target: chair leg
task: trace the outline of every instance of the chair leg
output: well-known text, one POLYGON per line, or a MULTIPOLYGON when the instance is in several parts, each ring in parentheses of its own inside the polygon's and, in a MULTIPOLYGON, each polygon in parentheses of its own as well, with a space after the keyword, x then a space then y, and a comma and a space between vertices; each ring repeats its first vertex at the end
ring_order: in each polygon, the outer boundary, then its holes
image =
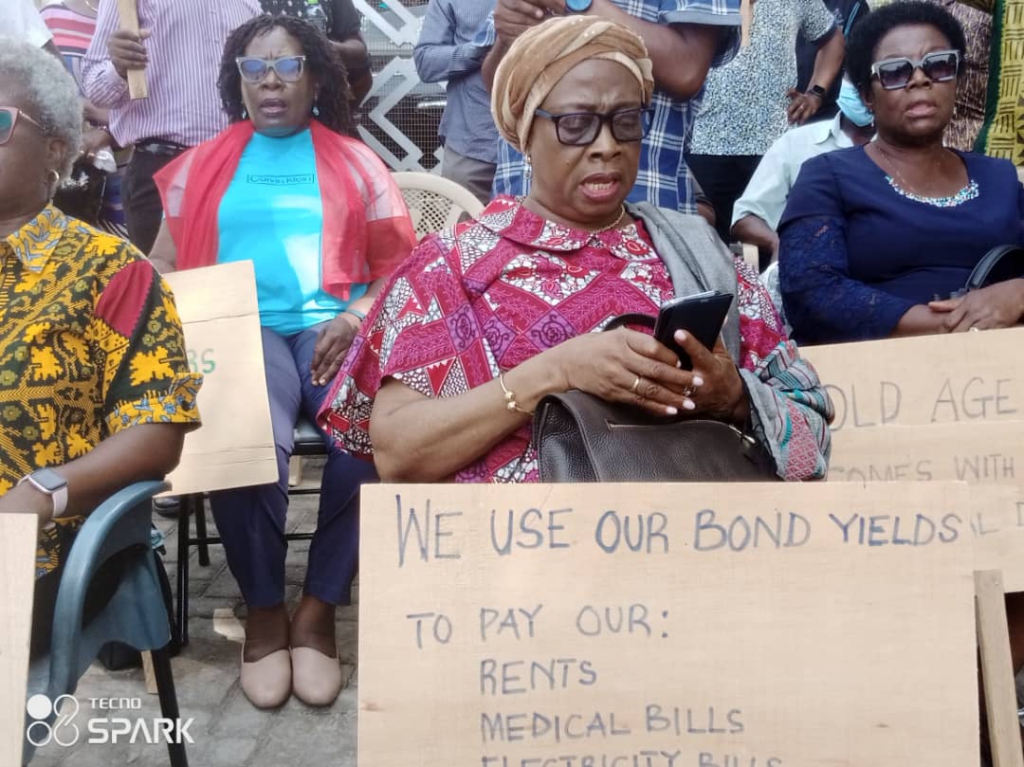
POLYGON ((210 564, 208 543, 206 543, 207 533, 205 510, 205 501, 202 494, 193 495, 195 507, 195 520, 198 543, 198 560, 200 565, 207 568, 210 564))
POLYGON ((181 647, 185 647, 188 643, 188 599, 189 563, 190 513, 194 496, 189 495, 180 498, 178 523, 177 614, 176 619, 178 638, 181 647))
MULTIPOLYGON (((167 646, 152 652, 153 669, 156 680, 162 716, 166 719, 173 721, 178 721, 180 715, 170 660, 169 648, 167 646)), ((189 767, 184 743, 172 742, 167 744, 171 767, 189 767)))

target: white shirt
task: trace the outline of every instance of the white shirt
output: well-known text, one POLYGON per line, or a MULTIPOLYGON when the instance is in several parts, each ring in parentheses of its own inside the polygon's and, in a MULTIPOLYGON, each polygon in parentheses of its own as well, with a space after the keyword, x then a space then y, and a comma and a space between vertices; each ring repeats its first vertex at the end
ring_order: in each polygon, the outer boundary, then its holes
POLYGON ((29 43, 40 48, 52 39, 52 35, 37 11, 32 0, 0 0, 0 35, 11 37, 17 40, 29 43))
POLYGON ((802 165, 808 159, 834 150, 853 146, 853 140, 843 132, 840 126, 841 112, 831 121, 823 121, 790 129, 774 142, 762 158, 756 170, 743 193, 734 205, 732 225, 745 216, 751 214, 763 219, 773 230, 777 228, 792 188, 802 165))

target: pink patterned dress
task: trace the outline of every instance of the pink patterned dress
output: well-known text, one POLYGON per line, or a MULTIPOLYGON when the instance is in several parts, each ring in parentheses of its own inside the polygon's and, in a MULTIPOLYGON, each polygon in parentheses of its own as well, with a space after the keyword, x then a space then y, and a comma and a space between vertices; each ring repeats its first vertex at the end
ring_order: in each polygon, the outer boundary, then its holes
MULTIPOLYGON (((498 197, 476 219, 424 239, 385 288, 356 338, 320 414, 320 422, 344 448, 357 455, 372 456, 369 426, 374 397, 385 379, 394 378, 429 398, 454 397, 486 383, 536 355, 580 334, 602 330, 613 317, 632 312, 656 315, 661 304, 673 296, 672 283, 641 222, 600 234, 569 228, 539 217, 510 197, 498 197)), ((829 404, 811 368, 801 360, 796 389, 789 383, 777 388, 784 399, 779 411, 789 434, 784 452, 801 455, 779 466, 779 475, 793 480, 823 476, 827 464, 829 404)), ((741 339, 741 370, 756 372, 784 359, 798 355, 784 334, 776 310, 752 271, 737 261, 741 339)), ((527 424, 451 478, 457 482, 526 482, 538 480, 536 453, 531 441, 531 424, 527 424)))

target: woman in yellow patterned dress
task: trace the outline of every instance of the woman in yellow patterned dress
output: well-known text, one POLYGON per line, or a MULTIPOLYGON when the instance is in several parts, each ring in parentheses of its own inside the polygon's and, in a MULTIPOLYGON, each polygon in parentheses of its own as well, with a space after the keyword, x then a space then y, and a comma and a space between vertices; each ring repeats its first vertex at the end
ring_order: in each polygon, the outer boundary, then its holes
MULTIPOLYGON (((37 514, 40 526, 33 632, 33 653, 47 649, 57 585, 66 551, 85 514, 118 489, 138 480, 162 478, 178 463, 185 432, 199 423, 195 400, 201 378, 188 372, 181 327, 171 294, 151 264, 129 244, 64 215, 50 203, 55 190, 76 157, 81 137, 81 108, 75 83, 56 58, 31 46, 7 40, 0 44, 0 512, 37 514)), ((115 578, 117 562, 111 562, 106 577, 115 578)))

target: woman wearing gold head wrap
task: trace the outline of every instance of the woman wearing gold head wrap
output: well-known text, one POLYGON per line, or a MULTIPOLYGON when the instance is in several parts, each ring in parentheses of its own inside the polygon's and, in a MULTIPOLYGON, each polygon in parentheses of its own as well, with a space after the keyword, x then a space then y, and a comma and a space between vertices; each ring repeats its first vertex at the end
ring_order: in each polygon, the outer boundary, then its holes
POLYGON ((319 418, 346 449, 374 459, 384 480, 537 481, 537 460, 531 440, 531 412, 544 394, 580 389, 610 401, 632 402, 659 416, 713 418, 750 428, 774 459, 780 478, 805 480, 825 475, 832 408, 814 373, 783 334, 777 315, 753 271, 733 261, 701 217, 623 203, 635 180, 652 87, 651 66, 642 41, 629 30, 595 17, 555 18, 524 34, 512 47, 497 73, 491 106, 501 135, 533 156, 533 185, 525 200, 498 196, 477 219, 424 239, 385 289, 357 337, 319 418), (644 333, 628 329, 600 333, 612 317, 633 312, 654 315, 666 299, 714 288, 738 295, 722 337, 711 351, 682 331, 675 337, 693 360, 693 370, 679 369, 676 354, 644 333))

